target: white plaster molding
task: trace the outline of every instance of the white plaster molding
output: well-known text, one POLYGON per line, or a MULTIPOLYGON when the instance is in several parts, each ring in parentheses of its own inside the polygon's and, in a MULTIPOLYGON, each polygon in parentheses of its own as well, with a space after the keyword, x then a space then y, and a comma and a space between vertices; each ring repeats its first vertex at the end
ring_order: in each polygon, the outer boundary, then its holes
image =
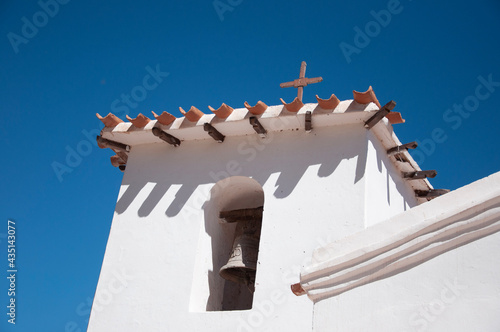
POLYGON ((363 231, 330 244, 316 250, 313 255, 313 262, 302 271, 300 284, 312 300, 316 301, 335 296, 354 288, 403 272, 446 252, 500 231, 500 171, 488 177, 475 182, 436 199, 407 211, 363 231))

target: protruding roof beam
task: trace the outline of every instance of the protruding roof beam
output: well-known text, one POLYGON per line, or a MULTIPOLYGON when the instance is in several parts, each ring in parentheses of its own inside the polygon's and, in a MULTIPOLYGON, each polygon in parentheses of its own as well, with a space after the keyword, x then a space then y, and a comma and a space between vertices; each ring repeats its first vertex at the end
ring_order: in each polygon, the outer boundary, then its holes
POLYGON ((128 159, 128 156, 125 155, 127 158, 123 158, 122 159, 123 155, 121 156, 117 154, 110 157, 111 164, 115 167, 119 167, 120 165, 124 165, 127 163, 128 159))
POLYGON ((130 152, 130 146, 127 145, 122 143, 106 139, 101 136, 97 136, 96 138, 98 146, 101 148, 110 148, 114 150, 126 152, 130 152))
POLYGON ((222 134, 217 130, 210 124, 208 123, 204 123, 204 130, 215 140, 220 143, 222 143, 226 137, 222 134))
POLYGON ((160 114, 162 115, 157 115, 156 113, 152 111, 152 113, 159 123, 163 125, 169 125, 173 122, 175 121, 176 117, 169 113, 165 111, 160 114))
POLYGON ((414 149, 418 146, 417 142, 414 141, 412 142, 397 146, 388 150, 387 151, 388 156, 391 156, 405 152, 409 149, 414 149))
POLYGON ((434 198, 445 194, 451 191, 447 189, 431 189, 429 190, 415 190, 415 193, 416 197, 423 198, 434 198))
POLYGON ((233 108, 229 106, 224 103, 222 103, 222 105, 216 110, 210 106, 207 107, 219 118, 224 119, 225 119, 233 112, 233 108))
POLYGON ((305 114, 305 131, 307 132, 311 132, 312 128, 312 113, 311 111, 307 111, 305 114))
POLYGON ((281 98, 280 99, 282 103, 288 111, 296 113, 297 112, 301 109, 304 105, 301 100, 296 97, 293 102, 292 102, 288 104, 281 98))
POLYGON ((259 100, 255 106, 250 106, 245 100, 244 105, 248 110, 249 112, 255 115, 259 115, 264 113, 268 107, 266 104, 259 100))
POLYGON ((396 106, 396 102, 392 101, 390 101, 385 105, 370 118, 365 124, 365 128, 370 129, 374 126, 381 120, 396 106))
POLYGON ((126 152, 122 151, 113 150, 119 158, 121 158, 124 162, 125 165, 128 161, 128 154, 126 152))
POLYGON ((118 125, 119 123, 123 123, 123 120, 119 119, 118 117, 111 113, 109 113, 106 117, 102 117, 99 113, 96 113, 97 118, 103 122, 106 128, 107 127, 114 127, 118 125))
POLYGON ((179 107, 180 112, 184 115, 187 120, 191 122, 196 122, 205 114, 194 106, 191 106, 190 110, 187 112, 183 111, 185 110, 181 108, 183 107, 179 107))
POLYGON ((117 154, 110 157, 111 164, 115 167, 119 167, 121 171, 124 171, 126 163, 128 162, 128 155, 126 151, 128 151, 129 147, 121 143, 116 142, 103 139, 103 138, 98 135, 97 140, 99 147, 104 148, 110 148, 117 154), (101 138, 102 140, 98 139, 101 138), (122 147, 125 146, 126 148, 122 147))
POLYGON ((172 135, 167 133, 159 128, 155 127, 152 128, 153 135, 154 135, 166 142, 176 147, 180 145, 181 143, 181 141, 177 138, 172 135))
POLYGON ((150 119, 141 113, 139 113, 137 117, 134 119, 133 119, 127 115, 126 116, 126 117, 135 127, 140 128, 144 128, 150 121, 150 119))
POLYGON ((433 170, 428 170, 424 171, 404 172, 402 174, 404 179, 414 180, 428 178, 433 178, 437 175, 437 171, 433 170))
POLYGON ((267 131, 258 120, 256 117, 253 116, 249 118, 249 121, 251 125, 252 125, 254 130, 258 133, 261 138, 265 138, 267 135, 267 131))

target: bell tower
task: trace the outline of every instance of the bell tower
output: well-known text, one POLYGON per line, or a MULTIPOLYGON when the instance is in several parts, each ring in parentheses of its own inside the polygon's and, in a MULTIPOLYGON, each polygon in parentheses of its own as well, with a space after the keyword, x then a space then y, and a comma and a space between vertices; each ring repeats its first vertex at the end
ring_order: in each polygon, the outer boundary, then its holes
POLYGON ((357 232, 426 201, 442 193, 433 189, 426 178, 435 173, 422 171, 406 151, 414 145, 400 143, 393 131, 393 124, 404 122, 399 113, 392 111, 396 103, 380 105, 371 87, 365 92, 354 92, 354 99, 341 101, 334 95, 327 99, 317 98, 317 103, 302 103, 302 90, 307 84, 319 82, 321 78, 307 79, 304 64, 299 79, 283 85, 299 87, 299 95, 293 102, 270 107, 262 102, 235 109, 225 104, 206 115, 194 106, 179 118, 165 112, 150 119, 142 114, 126 123, 111 114, 105 117, 98 116, 106 125, 98 139, 99 145, 116 153, 110 161, 124 172, 93 306, 88 331, 312 331, 313 304, 308 298, 295 296, 290 286, 299 282, 301 269, 309 263, 315 248, 357 232), (119 275, 126 275, 126 286, 118 290, 114 286, 119 275))

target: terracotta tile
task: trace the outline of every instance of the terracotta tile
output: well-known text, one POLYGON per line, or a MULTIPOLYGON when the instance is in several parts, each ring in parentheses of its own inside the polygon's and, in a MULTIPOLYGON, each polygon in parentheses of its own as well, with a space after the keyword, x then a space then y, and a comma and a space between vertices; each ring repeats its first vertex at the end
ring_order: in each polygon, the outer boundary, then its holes
POLYGON ((367 104, 371 102, 375 103, 380 109, 382 107, 381 106, 372 88, 372 86, 369 86, 368 90, 364 92, 358 92, 354 90, 353 91, 354 100, 359 103, 362 104, 367 104))
POLYGON ((298 112, 304 105, 300 99, 296 97, 293 102, 292 102, 288 104, 281 98, 280 99, 282 103, 286 108, 288 111, 293 112, 298 112))
POLYGON ((165 111, 159 115, 152 111, 152 113, 159 123, 163 125, 170 125, 174 120, 175 122, 176 117, 169 113, 165 111))
POLYGON ((301 296, 306 294, 306 292, 303 288, 300 283, 295 284, 291 285, 291 289, 293 293, 297 296, 301 296))
POLYGON ((391 112, 387 114, 386 117, 389 121, 392 124, 396 124, 405 123, 405 121, 402 117, 400 112, 391 112))
POLYGON ((244 105, 248 110, 251 113, 255 115, 259 115, 264 113, 268 107, 266 104, 259 100, 255 106, 251 106, 245 101, 244 105))
POLYGON ((139 113, 139 115, 134 119, 133 119, 127 115, 126 116, 126 117, 134 126, 138 128, 142 128, 146 126, 151 120, 147 117, 141 113, 139 113))
POLYGON ((210 106, 208 106, 208 107, 218 118, 225 119, 233 112, 233 108, 229 106, 224 103, 223 102, 220 108, 216 110, 210 106))
POLYGON ((320 107, 323 109, 327 110, 331 109, 335 109, 340 102, 340 101, 333 93, 329 99, 322 99, 317 95, 316 94, 316 98, 320 107))
POLYGON ((179 107, 180 112, 184 115, 187 120, 191 122, 196 122, 205 114, 194 106, 191 106, 190 110, 187 112, 183 111, 185 110, 181 108, 183 107, 179 107))
POLYGON ((110 113, 105 117, 103 117, 98 113, 96 113, 97 118, 103 122, 106 128, 107 127, 114 127, 120 123, 124 122, 116 116, 114 114, 110 113))

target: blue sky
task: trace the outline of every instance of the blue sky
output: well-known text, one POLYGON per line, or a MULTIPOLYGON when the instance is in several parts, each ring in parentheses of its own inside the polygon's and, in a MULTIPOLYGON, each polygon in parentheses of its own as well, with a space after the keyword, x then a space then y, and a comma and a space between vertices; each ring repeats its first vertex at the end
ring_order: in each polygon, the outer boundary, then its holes
POLYGON ((327 99, 333 92, 341 99, 352 99, 352 90, 364 91, 372 85, 381 103, 395 100, 407 123, 394 126, 402 142, 418 141, 422 144, 414 156, 424 169, 436 169, 439 175, 430 182, 437 188, 455 189, 500 170, 498 106, 500 102, 500 4, 497 0, 460 1, 438 3, 427 0, 375 1, 250 1, 246 0, 196 1, 90 1, 47 0, 22 2, 5 0, 0 3, 0 103, 2 119, 0 123, 2 191, 0 227, 0 331, 85 331, 91 302, 97 283, 122 174, 108 162, 112 151, 97 149, 95 134, 102 126, 95 113, 106 114, 114 110, 119 116, 168 112, 179 116, 178 106, 188 109, 192 104, 208 114, 208 104, 217 108, 223 102, 236 108, 262 100, 269 105, 278 105, 280 96, 290 103, 296 95, 296 89, 280 89, 279 83, 297 78, 301 60, 308 61, 307 77, 323 76, 323 82, 305 87, 304 102, 315 102, 314 94, 327 99), (8 219, 15 221, 17 238, 16 325, 7 324, 7 223, 8 219), (127 103, 123 98, 141 86, 149 69, 162 72, 155 87, 127 103))

